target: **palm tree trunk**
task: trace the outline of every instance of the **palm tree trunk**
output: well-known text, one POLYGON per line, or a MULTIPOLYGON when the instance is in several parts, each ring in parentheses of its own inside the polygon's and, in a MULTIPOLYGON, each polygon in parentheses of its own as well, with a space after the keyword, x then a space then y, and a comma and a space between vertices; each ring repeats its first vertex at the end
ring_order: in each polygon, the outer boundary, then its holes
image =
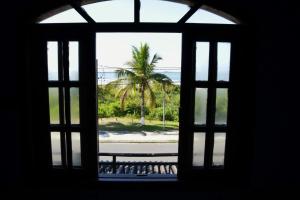
POLYGON ((144 89, 144 84, 142 84, 141 89, 141 122, 140 120, 141 125, 145 125, 145 110, 144 112, 145 105, 145 101, 144 96, 145 98, 144 94, 145 90, 144 91, 145 87, 144 89))

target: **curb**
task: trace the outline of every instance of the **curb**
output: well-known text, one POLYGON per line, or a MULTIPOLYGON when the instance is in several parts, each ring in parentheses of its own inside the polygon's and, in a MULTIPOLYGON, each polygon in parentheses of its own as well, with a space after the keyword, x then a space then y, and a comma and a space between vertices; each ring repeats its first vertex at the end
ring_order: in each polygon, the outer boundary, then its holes
POLYGON ((108 140, 104 141, 99 141, 99 143, 178 143, 178 140, 168 140, 163 141, 149 140, 145 141, 147 140, 141 141, 125 140, 108 140))

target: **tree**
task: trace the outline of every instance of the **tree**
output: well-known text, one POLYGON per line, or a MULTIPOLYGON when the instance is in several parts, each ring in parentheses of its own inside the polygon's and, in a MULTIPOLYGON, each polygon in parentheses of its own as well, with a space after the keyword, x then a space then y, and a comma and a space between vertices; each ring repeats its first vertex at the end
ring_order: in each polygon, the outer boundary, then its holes
POLYGON ((149 103, 152 108, 155 104, 155 96, 151 86, 153 82, 164 84, 172 84, 172 80, 167 76, 163 74, 154 72, 157 62, 162 59, 158 54, 154 54, 154 55, 150 62, 149 47, 147 43, 141 43, 140 48, 133 46, 132 49, 132 60, 126 63, 127 66, 129 66, 129 69, 121 68, 116 71, 118 79, 110 83, 116 85, 120 87, 118 94, 120 97, 121 108, 123 109, 126 98, 131 94, 138 92, 140 96, 141 116, 141 125, 145 125, 145 104, 149 103), (147 102, 144 102, 146 98, 147 102))

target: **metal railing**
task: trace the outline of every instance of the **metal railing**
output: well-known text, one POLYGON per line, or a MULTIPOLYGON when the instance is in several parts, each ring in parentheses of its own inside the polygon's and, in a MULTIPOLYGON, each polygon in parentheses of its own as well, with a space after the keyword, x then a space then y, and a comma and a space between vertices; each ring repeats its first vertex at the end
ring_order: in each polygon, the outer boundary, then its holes
MULTIPOLYGON (((112 161, 100 161, 99 164, 106 164, 104 165, 110 164, 112 167, 113 173, 114 175, 117 171, 117 165, 122 165, 129 164, 128 161, 117 161, 117 157, 177 157, 178 155, 178 153, 98 153, 98 156, 108 156, 112 157, 112 161)), ((166 164, 173 165, 177 165, 177 162, 159 162, 153 161, 134 161, 129 163, 131 164, 129 165, 141 165, 145 164, 150 165, 159 165, 166 164)))

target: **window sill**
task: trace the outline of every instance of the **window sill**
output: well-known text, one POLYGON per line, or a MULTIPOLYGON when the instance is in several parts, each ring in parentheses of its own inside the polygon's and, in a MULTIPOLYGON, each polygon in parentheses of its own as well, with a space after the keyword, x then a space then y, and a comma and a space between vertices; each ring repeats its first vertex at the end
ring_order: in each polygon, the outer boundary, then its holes
POLYGON ((122 175, 103 175, 99 176, 98 181, 101 182, 178 182, 178 180, 177 176, 171 175, 129 175, 126 174, 122 175))

